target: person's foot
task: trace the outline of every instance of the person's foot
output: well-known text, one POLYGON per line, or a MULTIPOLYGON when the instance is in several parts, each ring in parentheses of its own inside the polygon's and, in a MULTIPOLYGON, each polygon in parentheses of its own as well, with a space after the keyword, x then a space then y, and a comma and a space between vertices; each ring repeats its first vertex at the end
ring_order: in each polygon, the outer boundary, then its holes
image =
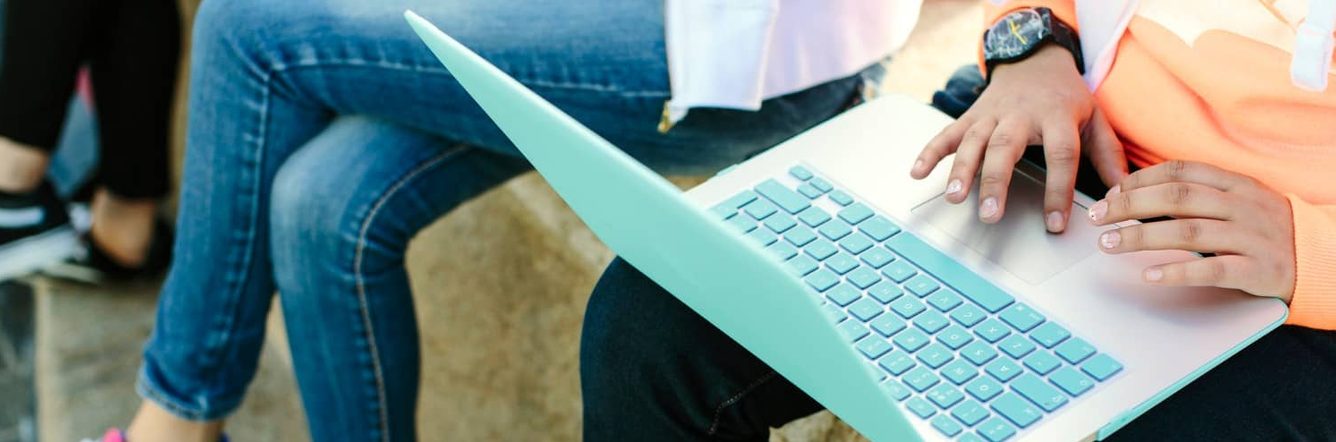
POLYGON ((124 265, 120 259, 105 250, 92 231, 82 235, 82 246, 71 257, 47 267, 41 272, 48 276, 91 284, 98 284, 106 282, 120 282, 159 277, 170 266, 174 236, 170 224, 158 219, 154 224, 152 236, 148 243, 144 258, 136 266, 124 265))
MULTIPOLYGON (((130 442, 125 436, 123 431, 114 428, 106 431, 102 437, 98 439, 91 439, 85 438, 80 442, 130 442)), ((218 442, 228 442, 226 435, 221 435, 218 442)))
POLYGON ((23 276, 70 256, 77 247, 77 238, 71 226, 64 205, 49 183, 44 182, 34 190, 20 194, 0 192, 0 281, 23 276))

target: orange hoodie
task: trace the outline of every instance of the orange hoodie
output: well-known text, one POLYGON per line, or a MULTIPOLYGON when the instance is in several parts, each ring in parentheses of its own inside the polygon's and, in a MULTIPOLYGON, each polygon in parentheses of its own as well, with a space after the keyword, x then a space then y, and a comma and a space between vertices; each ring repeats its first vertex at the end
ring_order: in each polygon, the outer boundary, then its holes
MULTIPOLYGON (((1266 7, 1275 0, 1142 0, 1119 43, 1113 64, 1095 93, 1097 102, 1126 146, 1129 160, 1142 168, 1171 158, 1204 162, 1256 178, 1287 196, 1292 206, 1297 275, 1288 323, 1336 331, 1336 76, 1330 76, 1326 92, 1309 92, 1292 85, 1289 71, 1295 30, 1284 15, 1266 7)), ((1078 27, 1072 0, 1019 0, 986 7, 986 23, 990 25, 1017 8, 1040 6, 1051 8, 1067 25, 1078 27)))

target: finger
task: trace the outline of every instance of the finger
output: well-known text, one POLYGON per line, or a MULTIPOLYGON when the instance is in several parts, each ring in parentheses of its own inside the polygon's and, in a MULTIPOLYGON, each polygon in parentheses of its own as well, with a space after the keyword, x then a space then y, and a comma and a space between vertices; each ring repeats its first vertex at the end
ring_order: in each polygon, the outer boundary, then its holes
POLYGON ((1214 166, 1196 162, 1174 160, 1158 164, 1133 173, 1121 182, 1121 190, 1125 192, 1138 188, 1148 187, 1166 183, 1177 182, 1193 183, 1207 186, 1226 192, 1250 181, 1248 177, 1224 170, 1214 166))
POLYGON ((1163 221, 1135 225, 1105 232, 1099 238, 1099 248, 1107 253, 1115 254, 1151 250, 1183 250, 1206 253, 1222 253, 1243 254, 1248 252, 1248 242, 1244 240, 1245 236, 1234 224, 1226 221, 1199 219, 1194 218, 1163 221))
POLYGON ((1125 188, 1092 205, 1089 212, 1090 220, 1097 225, 1104 225, 1134 219, 1146 219, 1164 216, 1183 218, 1203 218, 1223 220, 1233 219, 1233 209, 1239 206, 1233 202, 1236 198, 1217 189, 1199 184, 1176 182, 1129 190, 1125 188))
POLYGON ((1069 217, 1080 156, 1079 136, 1075 125, 1069 120, 1057 119, 1046 124, 1043 129, 1043 144, 1047 171, 1044 202, 1045 221, 1048 231, 1056 233, 1064 231, 1069 217))
POLYGON ((973 124, 964 134, 956 152, 946 192, 946 201, 953 203, 960 203, 966 198, 972 185, 973 179, 978 170, 986 145, 996 126, 996 121, 992 119, 984 119, 973 124))
POLYGON ((1088 157, 1105 185, 1110 186, 1115 186, 1123 181, 1128 175, 1128 165, 1123 146, 1102 112, 1097 107, 1086 126, 1087 130, 1083 139, 1082 150, 1088 157))
POLYGON ((979 218, 986 223, 993 223, 1001 219, 1005 210, 1007 192, 1015 166, 1023 154, 1033 129, 1027 120, 1011 119, 999 123, 991 136, 986 150, 980 178, 979 201, 979 218))
POLYGON ((1224 255, 1148 267, 1143 273, 1143 279, 1151 284, 1174 286, 1207 286, 1248 290, 1248 279, 1255 267, 1251 258, 1239 255, 1224 255))
POLYGON ((965 120, 958 120, 945 128, 932 139, 923 149, 916 160, 911 170, 911 177, 918 179, 925 178, 943 158, 955 152, 967 130, 972 122, 965 120))

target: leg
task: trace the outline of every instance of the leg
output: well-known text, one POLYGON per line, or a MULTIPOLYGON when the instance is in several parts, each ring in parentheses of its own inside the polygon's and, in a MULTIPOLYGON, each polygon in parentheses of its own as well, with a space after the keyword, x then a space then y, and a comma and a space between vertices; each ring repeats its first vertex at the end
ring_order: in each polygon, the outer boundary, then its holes
POLYGON ((530 168, 520 159, 448 142, 416 130, 358 117, 344 117, 305 146, 284 164, 274 185, 270 218, 275 269, 295 367, 313 440, 416 440, 415 414, 419 374, 418 332, 404 256, 409 241, 418 231, 460 203, 530 168))
POLYGON ((585 409, 584 420, 585 438, 590 441, 633 440, 712 440, 767 441, 769 429, 821 410, 820 405, 626 262, 615 260, 596 286, 587 310, 581 345, 581 377, 585 409))

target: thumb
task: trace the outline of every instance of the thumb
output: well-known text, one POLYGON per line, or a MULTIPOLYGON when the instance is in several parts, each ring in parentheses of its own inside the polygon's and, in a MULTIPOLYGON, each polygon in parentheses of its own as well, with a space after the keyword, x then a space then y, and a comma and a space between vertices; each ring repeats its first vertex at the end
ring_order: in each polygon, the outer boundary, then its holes
POLYGON ((1086 125, 1082 139, 1083 150, 1091 161, 1102 181, 1109 187, 1119 184, 1128 174, 1128 165, 1123 146, 1102 112, 1097 106, 1086 125))

